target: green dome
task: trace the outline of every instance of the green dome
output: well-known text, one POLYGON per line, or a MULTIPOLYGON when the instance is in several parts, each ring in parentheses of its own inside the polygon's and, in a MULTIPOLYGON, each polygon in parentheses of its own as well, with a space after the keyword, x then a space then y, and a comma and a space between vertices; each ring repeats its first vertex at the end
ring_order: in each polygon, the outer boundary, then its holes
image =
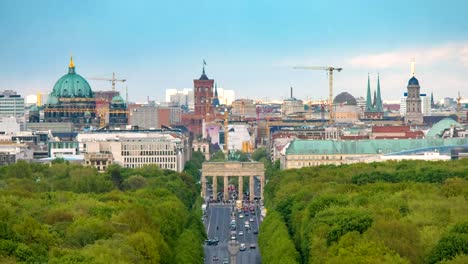
POLYGON ((39 107, 38 109, 37 105, 33 105, 32 107, 31 105, 30 112, 39 112, 39 107))
POLYGON ((112 104, 123 104, 125 103, 123 99, 120 95, 117 95, 113 97, 111 101, 112 104))
POLYGON ((60 78, 54 85, 53 90, 51 94, 58 98, 93 98, 94 96, 90 86, 88 82, 81 76, 75 73, 75 67, 72 59, 69 66, 69 72, 65 75, 60 78))
POLYGON ((432 126, 432 127, 428 132, 426 136, 428 138, 440 138, 443 131, 452 127, 452 126, 456 127, 461 126, 459 123, 454 120, 450 118, 445 118, 443 119, 432 126))
POLYGON ((55 105, 59 103, 59 101, 57 97, 51 93, 51 95, 50 93, 47 100, 47 104, 50 105, 55 105))

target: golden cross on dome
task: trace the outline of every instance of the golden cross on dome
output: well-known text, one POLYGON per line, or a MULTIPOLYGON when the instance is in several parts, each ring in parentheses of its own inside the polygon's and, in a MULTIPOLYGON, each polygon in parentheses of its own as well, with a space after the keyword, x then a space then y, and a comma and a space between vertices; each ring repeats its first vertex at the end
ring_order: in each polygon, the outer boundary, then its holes
POLYGON ((71 55, 70 58, 70 62, 69 66, 70 68, 74 68, 75 66, 73 61, 73 57, 71 55))

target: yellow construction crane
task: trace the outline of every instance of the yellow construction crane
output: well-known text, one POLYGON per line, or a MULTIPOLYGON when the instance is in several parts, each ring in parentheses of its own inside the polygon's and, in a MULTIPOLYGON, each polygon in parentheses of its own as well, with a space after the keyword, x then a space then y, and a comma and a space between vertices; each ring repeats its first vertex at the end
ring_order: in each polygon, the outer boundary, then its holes
POLYGON ((112 91, 115 91, 115 83, 118 82, 126 82, 126 79, 116 79, 114 71, 112 74, 112 78, 108 78, 92 77, 87 79, 92 80, 101 80, 110 81, 112 85, 112 91))
POLYGON ((295 69, 316 70, 324 70, 328 72, 329 82, 329 106, 330 118, 329 122, 331 125, 334 121, 333 100, 333 72, 336 71, 340 72, 344 68, 333 67, 327 66, 323 67, 305 66, 297 66, 293 68, 295 69))
POLYGON ((458 97, 456 98, 457 102, 457 120, 458 118, 457 122, 461 124, 462 120, 461 114, 462 114, 461 102, 462 98, 460 94, 460 92, 458 92, 458 97))

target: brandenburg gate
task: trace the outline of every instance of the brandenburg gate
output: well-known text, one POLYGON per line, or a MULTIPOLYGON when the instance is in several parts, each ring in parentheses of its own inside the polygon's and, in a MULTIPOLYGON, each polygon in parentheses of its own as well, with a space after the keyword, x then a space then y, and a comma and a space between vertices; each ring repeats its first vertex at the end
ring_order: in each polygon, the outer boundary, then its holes
POLYGON ((238 199, 243 200, 243 177, 249 177, 250 202, 254 200, 254 176, 258 176, 260 180, 260 197, 263 201, 264 186, 265 182, 264 169, 264 164, 259 162, 239 162, 229 161, 227 162, 205 162, 202 164, 201 179, 202 188, 201 193, 202 197, 206 198, 206 177, 213 177, 212 181, 213 189, 213 199, 217 201, 217 176, 223 177, 224 197, 223 197, 225 201, 229 200, 228 183, 229 185, 229 177, 238 177, 238 199))

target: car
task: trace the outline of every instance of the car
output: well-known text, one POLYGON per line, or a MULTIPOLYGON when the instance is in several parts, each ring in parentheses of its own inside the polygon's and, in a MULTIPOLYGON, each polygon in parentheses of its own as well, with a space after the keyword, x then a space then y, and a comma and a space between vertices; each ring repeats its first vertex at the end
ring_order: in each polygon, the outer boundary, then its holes
POLYGON ((249 222, 250 220, 250 222, 254 222, 254 218, 250 218, 249 222))
POLYGON ((245 216, 249 216, 249 212, 247 210, 244 214, 245 216))
POLYGON ((242 244, 241 242, 239 250, 241 251, 245 251, 246 250, 246 246, 243 242, 242 244))
POLYGON ((238 234, 239 236, 244 235, 244 232, 243 231, 239 231, 238 234))
POLYGON ((212 260, 214 261, 218 261, 219 259, 219 257, 215 255, 216 256, 213 256, 212 260))
POLYGON ((256 247, 256 244, 250 244, 250 248, 253 249, 257 248, 256 247))
POLYGON ((245 226, 244 224, 244 228, 248 230, 250 229, 250 225, 246 224, 245 226))
POLYGON ((258 234, 258 230, 256 228, 254 231, 253 229, 253 234, 258 234))
POLYGON ((240 213, 242 214, 239 214, 239 218, 244 218, 244 214, 240 213))
POLYGON ((228 258, 224 258, 223 260, 223 264, 229 264, 229 262, 228 258))
POLYGON ((235 235, 231 235, 231 240, 236 240, 236 236, 235 235))
POLYGON ((206 245, 211 246, 217 246, 219 241, 213 240, 214 239, 209 239, 205 241, 206 245))

